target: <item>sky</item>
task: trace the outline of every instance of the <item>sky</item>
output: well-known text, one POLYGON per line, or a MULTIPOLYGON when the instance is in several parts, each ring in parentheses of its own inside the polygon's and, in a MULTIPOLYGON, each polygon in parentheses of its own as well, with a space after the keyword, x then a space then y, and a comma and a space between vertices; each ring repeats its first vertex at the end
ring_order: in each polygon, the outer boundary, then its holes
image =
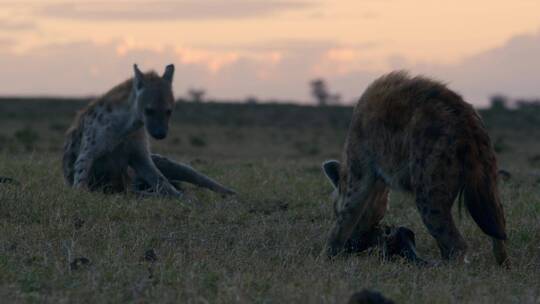
POLYGON ((477 106, 485 106, 493 94, 504 94, 514 98, 540 97, 540 1, 536 0, 294 0, 192 0, 181 1, 145 0, 124 1, 0 0, 0 95, 88 96, 101 94, 132 75, 132 66, 135 62, 144 70, 154 69, 162 73, 165 64, 174 63, 176 67, 174 86, 176 97, 184 96, 189 88, 205 89, 210 98, 244 100, 248 97, 312 102, 308 81, 317 78, 325 79, 331 91, 342 95, 344 103, 353 103, 369 83, 381 75, 396 69, 407 69, 413 74, 424 74, 443 81, 477 106))

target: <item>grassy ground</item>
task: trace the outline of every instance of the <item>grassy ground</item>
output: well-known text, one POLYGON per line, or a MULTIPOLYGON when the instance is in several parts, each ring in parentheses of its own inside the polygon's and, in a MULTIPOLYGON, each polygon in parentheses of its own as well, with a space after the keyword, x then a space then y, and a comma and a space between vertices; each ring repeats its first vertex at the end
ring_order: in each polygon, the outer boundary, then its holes
MULTIPOLYGON (((540 303, 540 176, 535 176, 540 170, 540 113, 532 111, 482 111, 499 153, 500 166, 513 173, 511 179, 500 184, 507 216, 513 269, 507 272, 495 265, 488 240, 466 215, 458 223, 470 246, 469 265, 450 264, 435 268, 421 269, 399 262, 383 262, 374 254, 362 254, 329 262, 318 256, 333 221, 332 207, 328 196, 331 190, 318 167, 322 160, 339 156, 350 114, 350 108, 318 108, 270 105, 178 104, 172 131, 166 141, 153 143, 156 151, 189 164, 239 191, 238 197, 224 198, 207 191, 185 186, 192 203, 165 199, 138 199, 132 196, 76 192, 63 185, 60 164, 63 135, 81 101, 60 101, 50 100, 16 101, 2 100, 0 104, 0 176, 12 176, 21 182, 20 186, 0 185, 0 302, 89 302, 279 303, 298 302, 321 303, 345 303, 353 292, 366 288, 376 289, 399 303, 540 303)), ((440 258, 435 244, 422 225, 411 198, 393 192, 385 222, 409 227, 415 231, 420 255, 431 260, 440 258)))

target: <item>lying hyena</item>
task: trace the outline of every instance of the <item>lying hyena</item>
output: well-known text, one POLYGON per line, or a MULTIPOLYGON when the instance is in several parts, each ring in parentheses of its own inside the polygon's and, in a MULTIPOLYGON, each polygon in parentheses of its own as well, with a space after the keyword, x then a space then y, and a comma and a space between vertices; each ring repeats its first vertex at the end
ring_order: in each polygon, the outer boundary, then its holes
POLYGON ((470 104, 464 102, 462 98, 442 84, 423 77, 410 78, 406 72, 394 72, 380 78, 370 85, 360 99, 354 110, 345 146, 342 163, 335 161, 328 161, 323 164, 323 169, 337 191, 337 195, 334 207, 337 219, 325 248, 327 256, 334 256, 342 250, 353 234, 358 235, 371 229, 381 221, 386 210, 389 188, 399 189, 414 193, 417 207, 428 232, 436 239, 443 259, 455 258, 460 260, 465 257, 466 243, 454 223, 451 213, 451 208, 458 195, 463 195, 467 209, 483 232, 492 237, 494 253, 498 264, 507 264, 505 221, 497 186, 497 167, 495 155, 489 137, 481 119, 470 104))
MULTIPOLYGON (((153 72, 143 74, 134 64, 134 77, 120 84, 98 99, 91 102, 89 106, 80 112, 67 133, 64 149, 63 170, 66 183, 76 188, 82 188, 90 190, 125 191, 134 186, 150 189, 147 193, 174 196, 180 196, 181 192, 171 184, 171 181, 186 181, 225 194, 230 194, 234 192, 187 166, 173 162, 164 157, 150 153, 147 134, 156 139, 162 139, 167 136, 169 120, 173 111, 174 103, 172 85, 174 66, 168 64, 162 77, 153 72)), ((142 191, 139 187, 136 191, 142 191)))

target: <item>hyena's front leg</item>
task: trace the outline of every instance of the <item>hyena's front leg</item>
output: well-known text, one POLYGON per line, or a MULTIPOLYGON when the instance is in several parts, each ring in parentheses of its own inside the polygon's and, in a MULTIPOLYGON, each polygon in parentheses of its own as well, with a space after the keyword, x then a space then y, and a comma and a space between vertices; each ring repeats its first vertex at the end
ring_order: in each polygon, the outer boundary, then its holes
POLYGON ((369 199, 376 181, 376 177, 372 174, 368 174, 360 179, 349 178, 348 184, 345 193, 342 193, 337 203, 336 214, 336 221, 334 226, 330 233, 325 249, 327 257, 332 257, 343 251, 346 243, 362 216, 366 211, 369 206, 369 199))
POLYGON ((152 159, 154 163, 164 176, 170 181, 184 181, 202 187, 207 188, 215 192, 232 195, 237 193, 235 191, 224 186, 207 176, 184 164, 178 163, 158 154, 152 154, 152 159))
POLYGON ((383 218, 388 208, 388 194, 389 190, 383 180, 377 180, 372 189, 366 201, 366 209, 361 216, 349 239, 346 243, 345 248, 348 252, 360 252, 374 246, 378 245, 379 241, 383 235, 383 229, 378 225, 383 218))
POLYGON ((134 147, 130 157, 129 164, 135 171, 137 178, 141 179, 151 187, 158 194, 170 196, 181 197, 182 193, 176 189, 158 169, 152 160, 149 152, 143 147, 134 147))

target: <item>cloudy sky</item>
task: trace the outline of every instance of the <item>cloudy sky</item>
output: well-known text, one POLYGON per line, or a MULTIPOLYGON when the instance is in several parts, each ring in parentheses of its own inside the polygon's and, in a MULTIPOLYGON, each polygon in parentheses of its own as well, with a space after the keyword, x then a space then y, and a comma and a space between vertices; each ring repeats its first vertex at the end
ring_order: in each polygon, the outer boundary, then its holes
POLYGON ((501 93, 514 97, 540 96, 540 0, 338 0, 198 0, 176 1, 148 0, 122 1, 64 1, 60 0, 10 1, 0 0, 0 95, 48 95, 75 96, 100 94, 131 75, 131 66, 135 61, 144 69, 162 70, 164 65, 173 62, 176 66, 175 91, 177 96, 184 95, 187 88, 205 88, 211 97, 237 99, 255 96, 264 99, 274 98, 310 102, 308 83, 313 78, 325 78, 333 91, 341 93, 348 103, 358 97, 367 84, 379 75, 394 69, 408 69, 412 72, 430 75, 447 82, 470 101, 480 106, 485 105, 490 94, 501 93))

